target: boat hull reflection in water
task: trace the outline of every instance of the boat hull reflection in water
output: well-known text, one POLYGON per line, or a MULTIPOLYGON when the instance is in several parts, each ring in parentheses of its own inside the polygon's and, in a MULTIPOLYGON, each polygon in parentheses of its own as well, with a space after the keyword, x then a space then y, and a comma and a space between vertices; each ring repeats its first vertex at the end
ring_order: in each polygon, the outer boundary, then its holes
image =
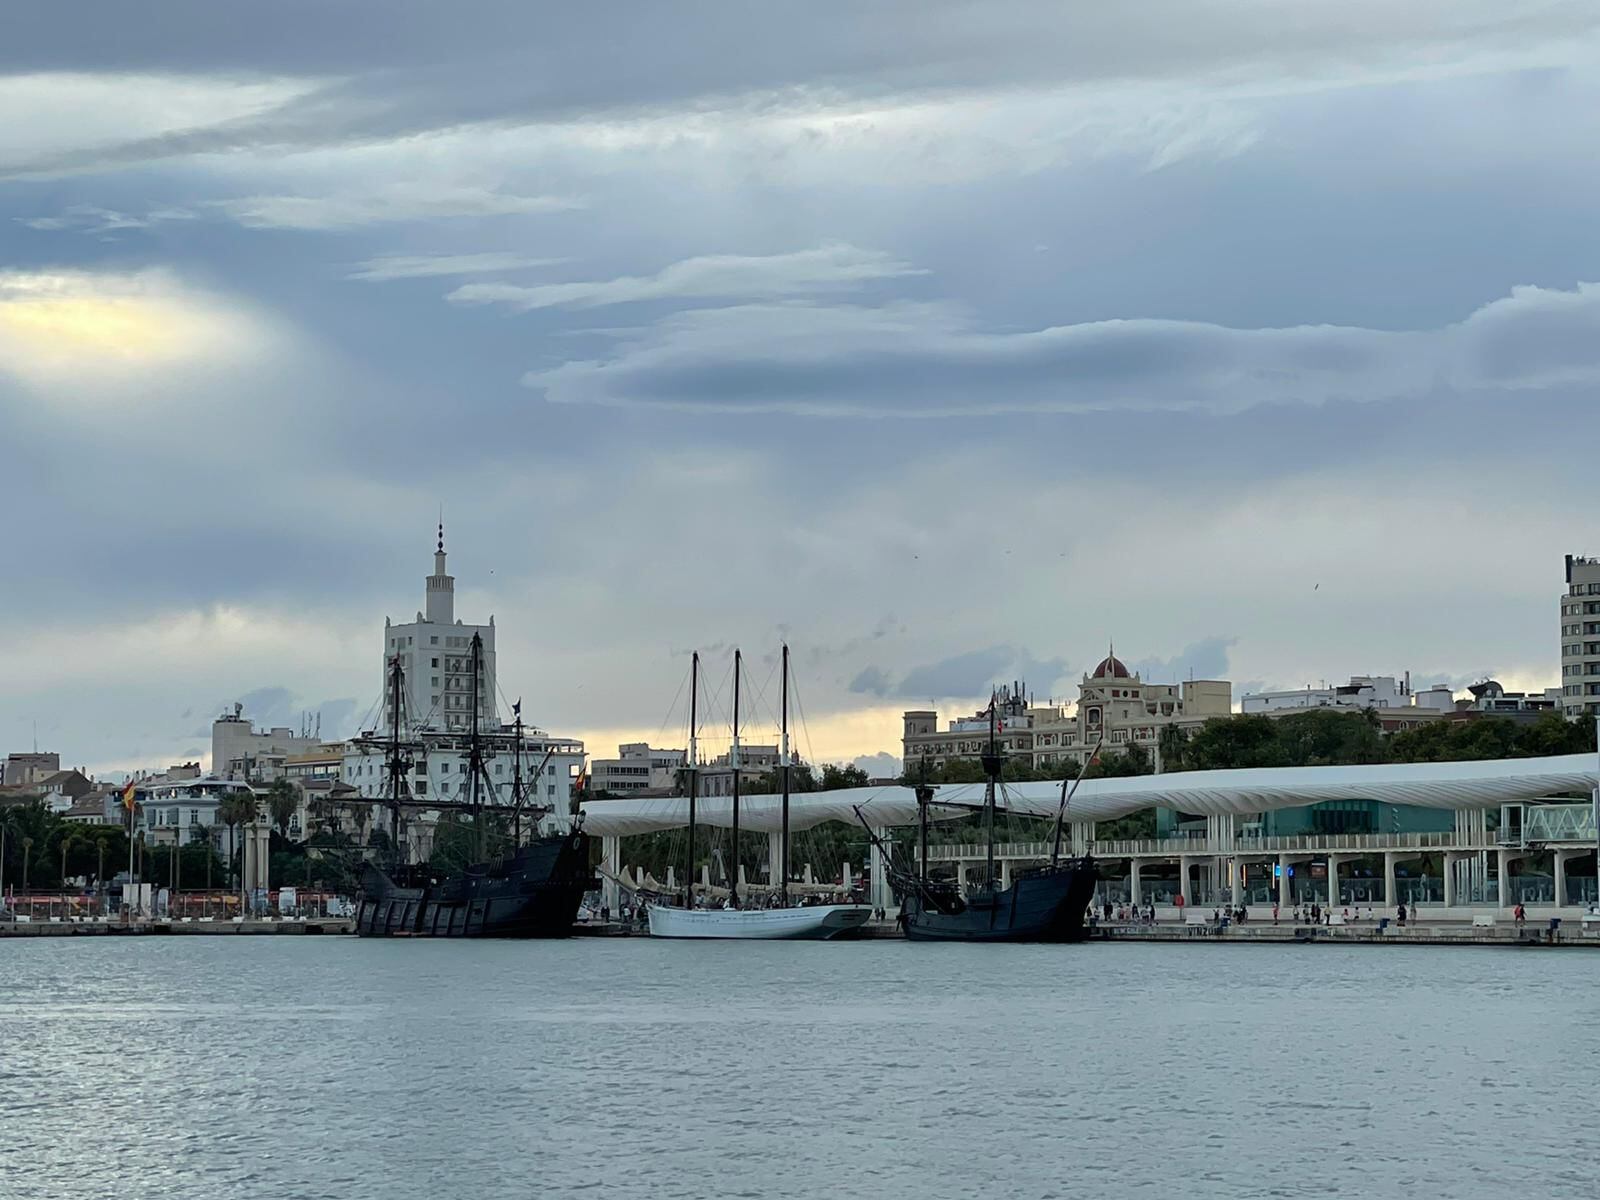
POLYGON ((1069 860, 1019 877, 1007 889, 981 890, 963 898, 952 885, 911 886, 901 895, 901 922, 908 939, 934 941, 1067 942, 1082 941, 1085 935, 1085 911, 1093 897, 1098 873, 1091 858, 1069 860))
POLYGON ((363 877, 356 931, 363 936, 554 938, 570 936, 583 894, 599 885, 589 868, 589 836, 577 830, 569 834, 538 838, 502 859, 471 865, 464 872, 440 878, 419 866, 389 874, 369 864, 363 877))
POLYGON ((753 939, 826 940, 856 934, 871 916, 871 908, 865 905, 845 904, 766 909, 686 909, 656 905, 649 908, 648 915, 651 936, 702 939, 753 939))

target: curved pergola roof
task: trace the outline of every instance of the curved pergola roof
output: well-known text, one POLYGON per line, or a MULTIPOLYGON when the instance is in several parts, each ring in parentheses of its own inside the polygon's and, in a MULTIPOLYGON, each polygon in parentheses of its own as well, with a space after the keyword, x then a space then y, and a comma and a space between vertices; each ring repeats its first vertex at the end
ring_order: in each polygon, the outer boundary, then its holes
MULTIPOLYGON (((1440 809, 1478 809, 1565 792, 1589 793, 1597 784, 1596 756, 1580 755, 1483 761, 1202 771, 1084 781, 1073 797, 1068 819, 1104 821, 1156 806, 1200 815, 1247 814, 1335 800, 1362 799, 1440 809)), ((873 826, 908 825, 918 820, 913 789, 889 785, 797 794, 791 797, 791 828, 805 829, 829 820, 856 821, 856 806, 873 826)), ((587 832, 604 836, 643 834, 686 825, 686 797, 586 801, 582 806, 587 832)), ((1052 781, 1006 784, 1007 807, 1017 814, 1055 816, 1062 786, 1052 781)), ((743 830, 776 831, 781 823, 781 798, 770 793, 741 797, 740 823, 743 830)), ((730 797, 704 797, 696 802, 697 823, 731 827, 732 810, 730 797)), ((983 784, 937 786, 935 800, 966 806, 982 801, 983 784)), ((964 808, 946 808, 935 814, 948 819, 964 814, 964 808)))

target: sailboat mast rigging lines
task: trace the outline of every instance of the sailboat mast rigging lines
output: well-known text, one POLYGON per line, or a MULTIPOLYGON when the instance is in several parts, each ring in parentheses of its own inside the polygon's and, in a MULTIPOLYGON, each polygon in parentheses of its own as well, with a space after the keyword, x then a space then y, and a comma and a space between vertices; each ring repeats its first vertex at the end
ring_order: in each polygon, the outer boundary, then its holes
POLYGON ((739 729, 740 707, 740 688, 742 669, 742 652, 736 648, 734 656, 732 735, 730 753, 731 777, 731 865, 728 872, 729 876, 730 900, 732 907, 738 908, 740 904, 738 889, 740 854, 739 818, 740 814, 740 748, 739 729))
POLYGON ((781 729, 780 764, 782 795, 781 801, 780 862, 780 905, 786 908, 788 903, 790 868, 790 758, 788 725, 789 647, 784 641, 781 654, 781 729))
POLYGON ((699 654, 697 650, 692 656, 691 671, 690 709, 686 779, 688 802, 687 825, 687 864, 684 908, 694 908, 694 889, 697 777, 698 773, 697 748, 699 654))
POLYGON ((400 655, 395 655, 390 664, 390 736, 386 761, 387 789, 390 814, 390 852, 393 862, 403 862, 400 840, 400 816, 403 793, 407 786, 405 777, 413 764, 403 751, 401 738, 404 716, 404 673, 400 655))
POLYGON ((995 825, 996 791, 1003 764, 997 741, 997 711, 996 696, 992 692, 989 710, 989 725, 987 750, 983 757, 983 765, 986 777, 985 808, 986 869, 985 873, 986 887, 993 891, 995 883, 995 846, 994 831, 995 825))
MULTIPOLYGON (((740 837, 742 786, 742 748, 743 660, 741 650, 734 653, 732 727, 730 750, 725 761, 728 769, 732 852, 723 859, 723 871, 728 883, 728 902, 721 907, 695 908, 692 876, 698 788, 698 710, 699 654, 693 656, 691 670, 690 732, 686 771, 687 775, 690 880, 681 905, 653 902, 647 908, 651 936, 686 939, 804 939, 823 940, 852 935, 870 918, 871 910, 864 902, 814 903, 804 900, 791 907, 789 830, 792 757, 788 725, 790 655, 786 643, 782 648, 782 710, 778 768, 782 786, 781 822, 775 843, 769 845, 770 872, 766 892, 777 901, 748 903, 740 895, 740 837)), ((746 890, 761 890, 757 884, 746 890)))

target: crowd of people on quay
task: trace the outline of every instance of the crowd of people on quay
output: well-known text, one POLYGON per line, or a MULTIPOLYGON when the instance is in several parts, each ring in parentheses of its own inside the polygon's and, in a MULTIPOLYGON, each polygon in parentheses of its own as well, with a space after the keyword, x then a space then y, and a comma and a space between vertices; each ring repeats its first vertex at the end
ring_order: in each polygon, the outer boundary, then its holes
MULTIPOLYGON (((1337 910, 1315 901, 1284 908, 1274 903, 1271 908, 1272 924, 1323 925, 1374 923, 1381 919, 1370 905, 1346 905, 1337 910)), ((1143 925, 1153 925, 1160 921, 1155 903, 1130 904, 1107 901, 1089 906, 1086 915, 1088 924, 1113 923, 1143 925)), ((1248 905, 1235 906, 1213 906, 1210 915, 1210 923, 1219 927, 1247 923, 1252 919, 1248 905)), ((1418 907, 1414 904, 1409 907, 1403 902, 1396 908, 1395 921, 1402 927, 1419 919, 1418 907)), ((1194 913, 1178 904, 1175 919, 1181 922, 1195 923, 1194 913)), ((1513 918, 1520 924, 1526 920, 1524 907, 1519 903, 1513 910, 1513 918)))

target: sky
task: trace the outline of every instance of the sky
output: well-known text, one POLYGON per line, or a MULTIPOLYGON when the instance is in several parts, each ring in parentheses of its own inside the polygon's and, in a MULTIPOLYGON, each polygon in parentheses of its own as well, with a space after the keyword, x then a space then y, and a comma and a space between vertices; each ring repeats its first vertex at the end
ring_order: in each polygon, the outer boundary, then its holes
POLYGON ((791 643, 808 758, 891 767, 904 708, 973 709, 994 683, 1025 677, 1037 698, 1068 697, 1109 646, 1153 680, 1225 677, 1240 691, 1383 673, 1460 686, 1491 673, 1513 688, 1557 685, 1563 553, 1600 554, 1589 448, 1600 443, 1600 235, 1593 217, 1600 177, 1600 8, 1588 3, 1147 0, 1126 6, 983 2, 534 5, 503 0, 220 6, 205 0, 14 7, 0 61, 0 414, 9 501, 0 751, 44 747, 104 775, 207 755, 210 719, 237 700, 260 723, 322 713, 324 735, 351 733, 375 708, 382 682, 383 623, 419 609, 441 508, 460 617, 497 622, 500 690, 536 722, 607 755, 620 738, 681 744, 688 653, 701 649, 721 720, 732 647, 746 650, 755 731, 772 726, 777 647, 791 643))

